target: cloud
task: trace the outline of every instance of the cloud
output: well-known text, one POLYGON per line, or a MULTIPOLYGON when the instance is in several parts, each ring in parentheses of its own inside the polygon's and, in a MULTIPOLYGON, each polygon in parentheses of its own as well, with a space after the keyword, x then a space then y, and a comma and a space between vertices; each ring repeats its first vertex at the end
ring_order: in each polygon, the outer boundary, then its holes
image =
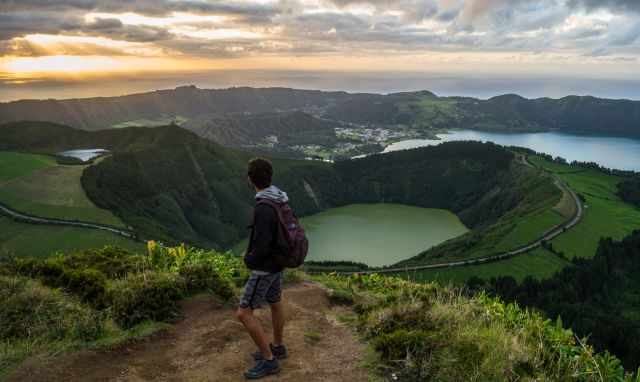
POLYGON ((595 56, 603 52, 612 57, 640 54, 640 27, 636 22, 640 1, 608 0, 266 0, 227 1, 208 0, 0 0, 0 55, 47 55, 54 51, 66 54, 103 54, 107 55, 164 54, 210 58, 255 57, 262 55, 319 55, 326 54, 359 55, 416 54, 420 52, 507 52, 535 54, 549 52, 569 56, 595 56), (25 37, 33 35, 70 36, 54 43, 38 43, 25 37), (71 37, 91 37, 110 40, 108 43, 75 40, 71 37))

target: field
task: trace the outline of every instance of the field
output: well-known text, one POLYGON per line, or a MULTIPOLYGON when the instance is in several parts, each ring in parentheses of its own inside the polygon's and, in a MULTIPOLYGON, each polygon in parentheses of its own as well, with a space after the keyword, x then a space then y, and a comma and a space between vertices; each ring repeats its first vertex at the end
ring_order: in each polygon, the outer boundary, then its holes
POLYGON ((609 175, 594 169, 586 169, 578 170, 574 167, 550 162, 538 157, 530 158, 532 163, 554 173, 585 199, 585 211, 584 220, 568 232, 560 236, 553 241, 553 245, 556 250, 564 252, 568 258, 578 257, 589 258, 594 256, 600 237, 611 237, 618 240, 629 234, 635 229, 640 229, 640 210, 631 205, 624 202, 617 196, 617 184, 621 181, 620 177, 609 175))
POLYGON ((462 116, 462 111, 456 106, 457 101, 444 98, 423 97, 419 100, 414 102, 399 103, 398 105, 400 112, 407 112, 412 111, 416 113, 416 127, 427 127, 431 128, 444 126, 451 123, 451 121, 458 121, 462 116))
POLYGON ((73 220, 80 220, 122 227, 125 225, 115 216, 109 211, 98 208, 88 199, 82 187, 80 179, 85 166, 66 166, 56 165, 54 161, 46 157, 37 155, 9 153, 3 152, 0 156, 0 168, 12 168, 11 177, 7 176, 5 181, 0 183, 0 201, 15 210, 37 216, 73 220))
POLYGON ((58 226, 38 225, 19 223, 0 215, 0 254, 13 254, 17 256, 23 256, 46 257, 58 251, 71 252, 92 248, 97 248, 107 245, 113 245, 136 251, 143 251, 144 247, 142 244, 108 232, 91 229, 58 226))
POLYGON ((540 248, 525 254, 502 261, 479 265, 418 271, 416 272, 398 274, 398 276, 411 280, 421 282, 439 281, 444 284, 450 283, 457 284, 461 284, 470 278, 474 276, 486 279, 501 276, 512 276, 518 281, 522 281, 525 277, 530 276, 539 279, 548 278, 569 264, 567 261, 562 259, 548 251, 540 248))
POLYGON ((0 152, 0 185, 9 180, 30 174, 35 171, 56 165, 56 161, 53 158, 42 155, 37 155, 9 152, 0 152))

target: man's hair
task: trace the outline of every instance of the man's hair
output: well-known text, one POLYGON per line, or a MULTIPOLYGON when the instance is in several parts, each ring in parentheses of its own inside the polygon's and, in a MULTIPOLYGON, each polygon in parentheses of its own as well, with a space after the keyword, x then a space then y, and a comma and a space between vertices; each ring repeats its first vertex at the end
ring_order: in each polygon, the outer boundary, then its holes
POLYGON ((262 189, 269 187, 271 184, 273 172, 272 164, 269 160, 262 158, 255 158, 250 160, 248 164, 248 175, 251 181, 257 188, 262 189))

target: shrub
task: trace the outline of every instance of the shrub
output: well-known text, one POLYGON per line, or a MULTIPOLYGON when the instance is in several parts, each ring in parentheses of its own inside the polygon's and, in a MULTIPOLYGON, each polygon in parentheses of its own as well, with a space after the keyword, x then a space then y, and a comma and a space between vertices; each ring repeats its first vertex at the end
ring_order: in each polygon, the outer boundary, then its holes
POLYGON ((233 298, 234 294, 233 286, 230 280, 224 278, 219 275, 214 267, 211 264, 202 263, 198 264, 186 264, 180 268, 179 273, 184 279, 186 284, 186 290, 190 293, 195 293, 208 290, 212 292, 226 300, 233 298))
POLYGON ((232 297, 232 287, 234 283, 238 286, 243 284, 249 276, 248 271, 243 264, 242 259, 229 252, 221 253, 192 248, 183 245, 176 247, 165 247, 154 241, 147 242, 148 251, 147 258, 150 265, 156 270, 176 272, 187 278, 190 284, 189 291, 194 292, 198 291, 197 285, 201 286, 200 290, 212 290, 225 299, 232 297), (212 284, 204 284, 206 278, 212 279, 212 284))
POLYGON ((98 270, 90 268, 76 268, 65 266, 65 258, 60 256, 44 260, 22 259, 15 260, 14 266, 19 274, 40 280, 44 285, 55 288, 60 288, 79 297, 81 301, 88 303, 97 308, 103 308, 106 306, 105 295, 107 279, 105 275, 98 270))
POLYGON ((60 283, 68 291, 78 296, 84 302, 86 302, 99 309, 106 307, 107 303, 105 299, 106 291, 107 279, 103 273, 94 269, 84 269, 80 270, 71 270, 63 272, 60 283))
POLYGON ((68 255, 59 255, 57 259, 65 268, 72 269, 94 269, 102 273, 108 278, 112 279, 122 277, 129 273, 139 271, 145 268, 145 257, 134 254, 122 248, 110 246, 106 246, 100 249, 90 249, 68 255))
POLYGON ((54 340, 70 339, 86 341, 96 339, 102 332, 103 328, 101 316, 93 310, 82 305, 74 299, 60 292, 45 287, 37 282, 18 277, 0 277, 0 328, 0 337, 4 339, 32 339, 41 338, 49 341, 54 340))
POLYGON ((111 313, 115 321, 124 328, 130 328, 137 324, 147 320, 164 321, 177 317, 179 312, 177 301, 185 295, 186 289, 186 283, 183 277, 174 273, 145 271, 147 272, 130 275, 122 279, 111 282, 108 289, 111 313))

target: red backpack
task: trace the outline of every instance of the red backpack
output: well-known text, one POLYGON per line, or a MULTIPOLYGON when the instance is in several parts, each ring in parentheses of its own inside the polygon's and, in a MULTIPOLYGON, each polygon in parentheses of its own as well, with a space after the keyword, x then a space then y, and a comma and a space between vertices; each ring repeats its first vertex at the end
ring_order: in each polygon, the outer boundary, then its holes
POLYGON ((278 245, 283 249, 283 253, 277 256, 277 260, 280 265, 289 268, 297 268, 303 264, 308 252, 308 240, 306 237, 305 232, 288 203, 278 203, 269 199, 259 199, 257 204, 264 204, 272 206, 276 210, 279 220, 278 239, 278 245))

